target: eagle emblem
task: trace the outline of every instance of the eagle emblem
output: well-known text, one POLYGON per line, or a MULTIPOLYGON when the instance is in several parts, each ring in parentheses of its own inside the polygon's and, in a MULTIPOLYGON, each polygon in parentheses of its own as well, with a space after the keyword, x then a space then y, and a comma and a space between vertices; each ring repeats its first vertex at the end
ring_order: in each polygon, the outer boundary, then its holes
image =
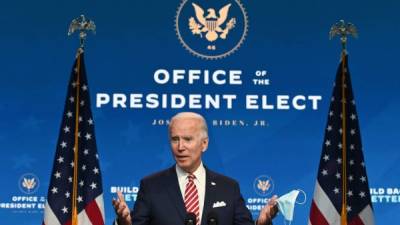
POLYGON ((255 192, 260 196, 266 196, 273 192, 274 188, 274 182, 271 177, 270 177, 266 175, 260 175, 254 180, 253 187, 255 192))
POLYGON ((23 178, 22 186, 30 191, 31 189, 35 188, 36 184, 35 178, 30 178, 32 179, 27 178, 23 178))
POLYGON ((264 193, 269 189, 271 185, 269 180, 264 181, 260 180, 258 180, 257 188, 261 190, 264 193))
POLYGON ((207 15, 205 15, 204 11, 198 4, 192 3, 195 12, 196 18, 192 17, 189 18, 189 27, 193 35, 198 35, 202 38, 205 32, 205 38, 210 42, 214 42, 219 38, 226 39, 228 34, 230 30, 234 28, 236 23, 236 19, 232 18, 227 22, 226 22, 231 4, 228 4, 222 7, 218 12, 218 17, 215 9, 211 8, 207 9, 207 15), (226 21, 225 27, 223 29, 222 27, 226 21))

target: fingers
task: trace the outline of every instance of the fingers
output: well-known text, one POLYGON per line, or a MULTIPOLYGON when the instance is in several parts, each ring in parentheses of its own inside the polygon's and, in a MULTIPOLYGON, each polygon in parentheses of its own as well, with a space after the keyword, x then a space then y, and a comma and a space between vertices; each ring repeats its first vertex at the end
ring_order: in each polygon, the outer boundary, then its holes
POLYGON ((268 205, 275 206, 277 203, 278 196, 276 195, 275 195, 271 198, 270 199, 268 202, 268 205))
POLYGON ((118 198, 118 199, 113 198, 112 201, 113 206, 115 211, 118 216, 118 217, 122 217, 124 218, 128 216, 129 216, 130 212, 126 203, 124 199, 124 198, 123 194, 119 191, 117 192, 118 198))
POLYGON ((278 197, 279 196, 275 195, 270 199, 270 202, 268 204, 270 208, 270 213, 269 211, 271 219, 275 217, 277 214, 279 210, 278 208, 278 204, 277 199, 278 201, 278 197))
POLYGON ((129 209, 126 207, 125 206, 119 214, 118 214, 121 221, 123 221, 124 224, 131 224, 131 220, 130 213, 129 209))
POLYGON ((112 204, 114 208, 119 204, 119 201, 117 199, 113 198, 112 200, 112 204))
MULTIPOLYGON (((262 214, 262 218, 267 221, 270 221, 276 216, 278 210, 277 206, 277 202, 278 196, 274 195, 274 196, 270 198, 266 205, 263 207, 262 212, 260 215, 261 216, 262 214)), ((270 222, 266 223, 268 224, 270 222)))
POLYGON ((126 207, 126 203, 124 199, 124 195, 119 191, 118 190, 117 195, 118 199, 113 198, 112 201, 112 203, 116 211, 118 211, 121 207, 125 205, 126 207))
POLYGON ((124 225, 128 225, 131 224, 131 220, 130 211, 125 201, 124 196, 119 190, 117 193, 117 199, 115 198, 112 199, 112 204, 117 215, 118 219, 118 224, 124 225))
POLYGON ((124 202, 125 204, 124 196, 121 191, 117 191, 118 200, 121 202, 124 202))
POLYGON ((121 217, 125 219, 128 219, 129 215, 130 217, 130 212, 126 207, 122 212, 122 213, 121 217))
POLYGON ((118 207, 116 209, 117 214, 121 216, 122 216, 126 208, 126 206, 122 203, 120 202, 118 205, 118 207))
POLYGON ((117 210, 119 207, 120 202, 116 199, 114 197, 112 200, 112 204, 115 211, 116 213, 117 211, 117 210))

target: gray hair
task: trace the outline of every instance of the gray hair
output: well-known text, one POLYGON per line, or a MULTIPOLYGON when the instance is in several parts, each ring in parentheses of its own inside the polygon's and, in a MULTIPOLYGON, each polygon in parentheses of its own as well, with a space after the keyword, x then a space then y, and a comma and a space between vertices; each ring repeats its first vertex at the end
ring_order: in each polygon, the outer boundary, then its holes
POLYGON ((170 131, 172 125, 174 121, 175 120, 181 118, 187 118, 198 119, 201 123, 200 127, 201 131, 201 136, 202 134, 203 138, 208 138, 208 127, 206 121, 203 116, 197 113, 191 112, 181 112, 179 113, 178 113, 171 118, 168 129, 170 131))

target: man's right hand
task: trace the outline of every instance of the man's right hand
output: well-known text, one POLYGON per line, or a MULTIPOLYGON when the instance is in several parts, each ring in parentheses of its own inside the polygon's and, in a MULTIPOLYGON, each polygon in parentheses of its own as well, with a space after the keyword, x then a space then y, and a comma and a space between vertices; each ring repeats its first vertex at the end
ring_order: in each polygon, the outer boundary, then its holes
POLYGON ((119 199, 115 199, 113 198, 112 202, 113 206, 118 218, 117 219, 118 225, 131 225, 131 217, 129 208, 125 202, 123 194, 119 191, 117 192, 118 198, 119 199))

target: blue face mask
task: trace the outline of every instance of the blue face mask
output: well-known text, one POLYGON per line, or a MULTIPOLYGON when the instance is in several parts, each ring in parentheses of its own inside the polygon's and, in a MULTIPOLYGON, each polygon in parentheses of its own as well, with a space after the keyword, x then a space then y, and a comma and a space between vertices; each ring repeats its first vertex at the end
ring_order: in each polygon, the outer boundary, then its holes
POLYGON ((293 219, 295 203, 302 204, 304 204, 306 200, 306 196, 303 190, 294 190, 278 198, 277 200, 279 212, 284 216, 286 222, 287 220, 289 223, 290 224, 293 219), (296 202, 296 200, 300 191, 302 191, 305 197, 304 196, 304 201, 301 203, 296 202))

